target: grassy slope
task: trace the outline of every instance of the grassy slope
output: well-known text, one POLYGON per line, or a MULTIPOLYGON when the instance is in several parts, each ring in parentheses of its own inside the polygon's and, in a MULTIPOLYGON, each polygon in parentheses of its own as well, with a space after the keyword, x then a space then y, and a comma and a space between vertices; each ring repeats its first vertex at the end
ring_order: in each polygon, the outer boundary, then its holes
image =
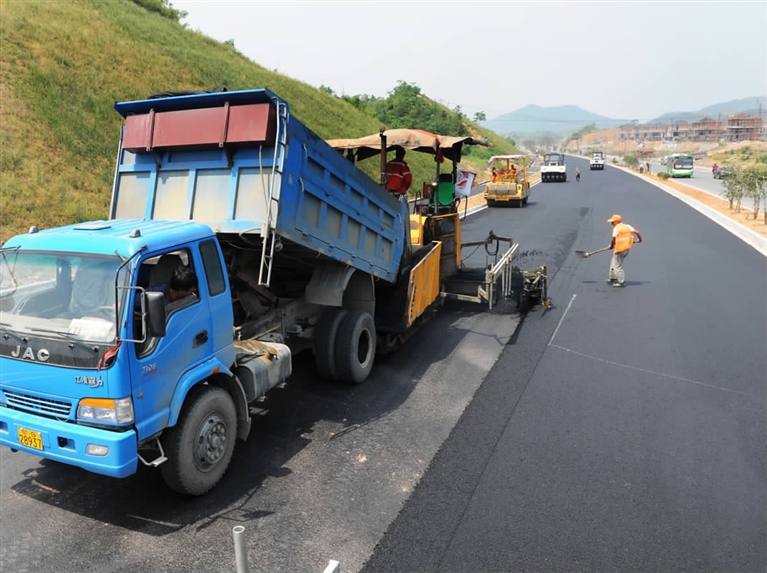
MULTIPOLYGON (((349 105, 306 84, 268 70, 245 58, 232 48, 147 11, 129 1, 74 0, 70 2, 0 2, 0 168, 0 241, 35 224, 41 228, 107 217, 121 117, 112 108, 114 102, 143 98, 154 92, 225 86, 232 89, 267 87, 290 102, 292 114, 323 138, 357 137, 377 132, 380 123, 349 105)), ((414 188, 431 178, 434 163, 428 156, 409 154, 409 160, 415 176, 414 188)), ((492 139, 494 153, 512 153, 511 145, 493 134, 483 133, 492 139)), ((369 160, 364 168, 374 174, 377 161, 369 160)), ((481 159, 471 165, 481 166, 481 159)))

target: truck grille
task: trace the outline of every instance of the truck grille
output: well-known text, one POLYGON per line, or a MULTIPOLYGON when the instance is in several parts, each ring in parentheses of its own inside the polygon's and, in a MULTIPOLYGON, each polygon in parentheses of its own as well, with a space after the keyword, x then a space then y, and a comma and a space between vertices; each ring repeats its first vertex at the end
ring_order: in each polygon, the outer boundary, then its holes
POLYGON ((7 391, 4 392, 9 407, 50 417, 57 418, 68 418, 71 410, 71 404, 63 402, 7 391))

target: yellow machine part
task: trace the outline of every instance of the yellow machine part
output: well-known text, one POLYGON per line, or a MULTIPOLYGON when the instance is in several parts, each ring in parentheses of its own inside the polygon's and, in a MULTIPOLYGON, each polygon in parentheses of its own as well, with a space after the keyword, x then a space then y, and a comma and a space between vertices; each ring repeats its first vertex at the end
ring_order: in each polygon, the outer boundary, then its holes
POLYGON ((495 201, 506 201, 523 199, 529 195, 529 183, 525 182, 516 183, 510 182, 506 183, 502 182, 491 183, 491 182, 486 184, 484 194, 485 199, 489 199, 495 201))
POLYGON ((414 214, 410 216, 410 223, 411 245, 414 250, 422 246, 423 246, 424 234, 424 222, 427 217, 420 215, 414 214))
POLYGON ((408 300, 407 327, 411 326, 416 319, 421 316, 424 312, 439 296, 441 283, 440 276, 440 260, 442 248, 442 243, 438 241, 433 241, 428 252, 410 271, 408 291, 408 300))
POLYGON ((456 267, 460 267, 461 263, 461 220, 458 213, 447 213, 439 215, 422 215, 414 214, 410 216, 411 248, 415 250, 432 241, 443 241, 445 237, 449 237, 449 241, 453 247, 454 250, 447 251, 455 253, 455 263, 456 267), (434 231, 440 227, 439 222, 452 219, 453 229, 443 234, 434 231))

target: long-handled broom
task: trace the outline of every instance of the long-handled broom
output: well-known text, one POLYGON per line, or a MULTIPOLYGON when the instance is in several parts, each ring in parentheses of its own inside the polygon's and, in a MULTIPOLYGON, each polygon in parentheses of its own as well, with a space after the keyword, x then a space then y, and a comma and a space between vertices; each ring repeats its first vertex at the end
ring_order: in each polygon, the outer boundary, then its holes
POLYGON ((575 251, 576 256, 580 257, 581 258, 587 258, 597 253, 609 250, 612 247, 608 246, 598 250, 591 252, 584 251, 578 250, 575 251))

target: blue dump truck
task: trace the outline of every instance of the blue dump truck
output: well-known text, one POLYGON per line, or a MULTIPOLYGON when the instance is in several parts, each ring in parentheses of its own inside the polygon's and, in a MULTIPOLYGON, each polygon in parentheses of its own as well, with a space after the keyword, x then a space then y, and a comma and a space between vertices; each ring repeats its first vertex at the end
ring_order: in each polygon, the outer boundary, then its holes
MULTIPOLYGON (((510 241, 480 273, 461 268, 460 218, 450 192, 461 147, 472 138, 413 142, 408 148, 454 159, 452 173, 436 173, 433 198, 422 199, 415 214, 410 204, 393 197, 349 159, 356 144, 346 142, 347 156, 318 137, 291 115, 288 103, 266 89, 161 95, 114 105, 125 120, 120 140, 109 219, 29 232, 6 241, 0 252, 0 443, 10 448, 117 478, 135 473, 139 464, 159 468, 168 487, 183 494, 200 495, 214 487, 228 469, 236 438, 247 439, 250 427, 250 405, 290 378, 292 355, 305 350, 313 352, 319 376, 359 384, 369 376, 376 354, 395 349, 444 298, 492 303, 511 293, 512 258, 519 245, 510 241), (191 270, 197 289, 174 288, 174 281, 191 270)), ((393 143, 380 133, 382 161, 393 143)))

